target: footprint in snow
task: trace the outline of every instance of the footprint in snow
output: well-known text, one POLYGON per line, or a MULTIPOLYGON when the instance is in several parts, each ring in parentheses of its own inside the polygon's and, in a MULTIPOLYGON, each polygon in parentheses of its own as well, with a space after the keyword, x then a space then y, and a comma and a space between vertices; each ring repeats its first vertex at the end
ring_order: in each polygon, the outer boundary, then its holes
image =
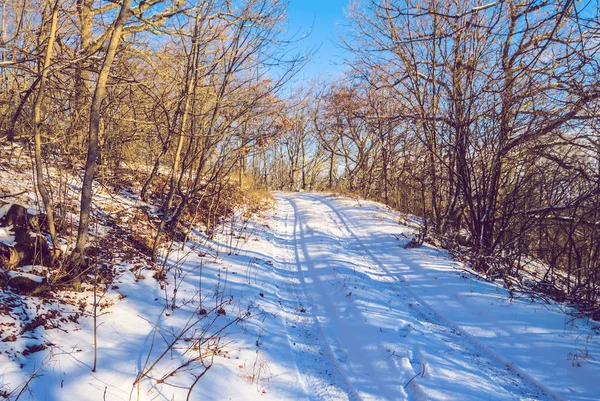
POLYGON ((336 346, 332 346, 332 351, 336 358, 339 362, 344 363, 348 360, 348 354, 346 350, 338 347, 336 346))

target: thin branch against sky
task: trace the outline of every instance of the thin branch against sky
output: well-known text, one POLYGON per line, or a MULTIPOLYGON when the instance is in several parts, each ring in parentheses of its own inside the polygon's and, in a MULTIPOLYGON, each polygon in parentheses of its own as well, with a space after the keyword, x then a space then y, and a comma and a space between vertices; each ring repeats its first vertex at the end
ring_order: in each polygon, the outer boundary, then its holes
POLYGON ((346 24, 345 12, 350 0, 289 0, 287 13, 288 19, 288 35, 298 40, 296 45, 301 52, 308 52, 317 48, 316 54, 299 75, 299 80, 316 79, 323 77, 333 78, 342 71, 342 65, 345 52, 338 44, 338 38, 343 31, 346 24))

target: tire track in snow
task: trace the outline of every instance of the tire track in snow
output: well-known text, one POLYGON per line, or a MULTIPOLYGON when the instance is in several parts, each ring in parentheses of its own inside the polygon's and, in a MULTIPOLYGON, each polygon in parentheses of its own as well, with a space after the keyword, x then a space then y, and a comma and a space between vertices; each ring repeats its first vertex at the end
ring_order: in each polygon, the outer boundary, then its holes
MULTIPOLYGON (((327 236, 335 239, 335 241, 346 254, 351 247, 351 254, 357 254, 358 258, 353 258, 353 264, 359 264, 364 271, 355 268, 351 277, 362 279, 363 289, 367 287, 371 290, 370 294, 376 293, 375 302, 385 303, 387 299, 394 299, 398 294, 389 286, 395 281, 385 282, 374 280, 371 275, 373 271, 369 271, 371 263, 360 253, 358 248, 344 237, 344 230, 337 220, 328 213, 328 207, 323 208, 322 202, 310 202, 312 209, 324 214, 329 227, 334 229, 336 233, 328 232, 327 236), (364 263, 356 263, 360 261, 364 263)), ((414 358, 402 357, 399 361, 390 357, 394 356, 399 357, 399 355, 389 354, 390 350, 383 343, 378 341, 376 345, 381 354, 387 354, 385 358, 388 372, 376 372, 384 375, 393 376, 395 380, 395 388, 393 393, 387 392, 387 399, 395 399, 400 397, 409 401, 428 401, 425 393, 419 383, 413 379, 421 374, 422 365, 417 365, 419 369, 415 369, 414 358)), ((349 299, 348 306, 355 311, 355 318, 366 321, 372 311, 368 308, 363 301, 362 306, 357 306, 349 299)), ((333 269, 341 277, 347 280, 351 275, 344 274, 339 270, 333 269)), ((378 388, 383 389, 386 385, 380 384, 378 388)), ((308 255, 308 249, 304 253, 308 255)))
MULTIPOLYGON (((269 270, 274 279, 284 284, 287 294, 292 295, 298 305, 298 298, 296 292, 292 289, 291 284, 288 279, 279 277, 274 268, 282 268, 287 263, 285 259, 285 254, 287 250, 284 241, 280 237, 281 233, 286 231, 288 220, 288 216, 286 213, 284 221, 281 217, 282 212, 278 201, 277 222, 276 230, 272 235, 272 258, 273 264, 269 270)), ((301 365, 295 347, 296 341, 289 331, 288 326, 293 325, 291 318, 296 315, 291 312, 291 308, 286 305, 289 300, 282 298, 279 286, 276 285, 276 294, 281 312, 280 318, 284 324, 286 337, 289 346, 292 351, 292 355, 296 369, 295 375, 299 381, 304 392, 307 396, 307 399, 311 399, 309 396, 314 389, 311 390, 311 384, 305 378, 300 372, 301 365)))
MULTIPOLYGON (((314 305, 309 312, 307 306, 315 304, 304 288, 303 278, 299 278, 299 283, 295 283, 290 279, 284 278, 286 290, 294 305, 288 305, 280 304, 287 322, 286 333, 295 357, 295 363, 302 380, 305 392, 310 399, 320 400, 325 399, 332 400, 339 400, 346 396, 349 401, 363 401, 339 365, 334 352, 328 343, 322 327, 314 313, 314 305), (297 349, 296 344, 300 345, 313 346, 313 352, 318 357, 326 357, 312 361, 302 360, 311 349, 297 349), (302 294, 294 287, 299 285, 303 287, 302 294), (305 306, 304 312, 299 311, 305 306), (318 332, 318 337, 313 335, 318 332), (302 374, 303 371, 310 374, 302 374), (299 332, 304 329, 304 333, 299 332)), ((295 235, 295 228, 298 223, 298 216, 294 209, 288 211, 283 209, 283 199, 279 198, 278 203, 278 235, 275 239, 276 247, 280 252, 275 252, 278 256, 275 261, 276 267, 291 274, 288 266, 295 266, 300 269, 298 260, 294 260, 297 253, 297 243, 295 235), (294 216, 292 230, 289 229, 289 216, 292 212, 294 216), (287 242, 292 242, 291 247, 287 242)), ((278 294, 279 298, 287 304, 282 296, 278 294)), ((293 205, 286 199, 290 206, 293 205)), ((299 277, 303 274, 298 272, 299 277)))
MULTIPOLYGON (((515 388, 522 395, 530 396, 536 399, 553 399, 557 401, 567 401, 533 377, 499 355, 436 311, 411 290, 405 281, 389 270, 368 248, 349 226, 354 224, 322 196, 308 195, 309 199, 327 206, 339 222, 338 226, 341 231, 345 231, 350 239, 354 241, 362 254, 366 256, 386 274, 402 287, 405 293, 404 300, 410 302, 406 294, 414 300, 412 311, 433 326, 438 333, 444 331, 446 336, 450 337, 454 344, 470 355, 480 368, 488 372, 488 376, 503 380, 502 387, 510 393, 514 393, 515 388), (489 363, 482 358, 481 354, 485 355, 493 364, 489 363), (504 369, 498 367, 493 365, 501 365, 504 369), (473 349, 479 351, 474 353, 473 349)), ((411 267, 411 263, 405 263, 406 266, 411 267)))
MULTIPOLYGON (((384 373, 373 363, 373 359, 368 357, 364 358, 364 350, 362 346, 366 344, 369 339, 361 338, 361 333, 351 333, 351 325, 345 323, 353 319, 343 315, 327 294, 328 288, 323 287, 323 283, 316 270, 314 262, 307 246, 307 241, 300 217, 300 212, 295 200, 288 197, 288 201, 294 210, 294 241, 296 264, 297 269, 304 293, 313 305, 323 307, 325 311, 325 316, 334 322, 329 326, 339 328, 327 337, 322 324, 318 323, 322 338, 330 337, 327 346, 331 352, 330 354, 335 365, 356 393, 363 393, 365 397, 373 398, 373 395, 356 390, 345 372, 346 366, 354 376, 362 379, 367 378, 373 383, 379 392, 376 396, 378 400, 383 396, 387 399, 407 399, 407 395, 398 381, 394 383, 393 389, 380 378, 384 373), (315 294, 319 295, 319 299, 316 303, 307 287, 307 280, 302 268, 304 265, 316 289, 315 294), (359 361, 354 361, 354 356, 359 357, 359 361), (340 366, 339 360, 343 363, 344 367, 340 366)), ((361 322, 365 319, 362 312, 350 302, 346 301, 349 306, 355 313, 354 319, 361 322)), ((389 364, 387 369, 395 369, 399 377, 401 372, 395 364, 389 364)), ((333 238, 332 234, 326 236, 333 238)))
MULTIPOLYGON (((403 357, 398 361, 387 358, 393 364, 393 368, 398 374, 399 382, 399 390, 406 399, 412 401, 427 401, 428 399, 421 385, 414 379, 425 374, 425 365, 422 363, 423 357, 417 344, 414 349, 409 351, 409 357, 403 357), (414 368, 416 364, 420 369, 414 368)), ((343 226, 335 216, 332 217, 328 210, 321 210, 325 215, 326 220, 331 223, 339 234, 328 234, 336 238, 338 243, 342 245, 342 249, 349 249, 359 257, 355 261, 359 259, 365 262, 361 264, 365 272, 355 271, 354 273, 369 283, 369 287, 380 292, 381 296, 380 299, 389 298, 393 298, 398 294, 390 285, 395 283, 397 280, 394 276, 392 281, 385 282, 378 280, 374 280, 371 275, 372 271, 368 271, 370 264, 369 259, 360 253, 360 247, 354 244, 348 239, 348 235, 344 235, 345 230, 343 226)), ((331 207, 318 199, 313 204, 324 205, 326 209, 331 209, 331 207)), ((388 277, 392 277, 388 272, 388 277)), ((406 337, 407 333, 402 337, 406 337)))

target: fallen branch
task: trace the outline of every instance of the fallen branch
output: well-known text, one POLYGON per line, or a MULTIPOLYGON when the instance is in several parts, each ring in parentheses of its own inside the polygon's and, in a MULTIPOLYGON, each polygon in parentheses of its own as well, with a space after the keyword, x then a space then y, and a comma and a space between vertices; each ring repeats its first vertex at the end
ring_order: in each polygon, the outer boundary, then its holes
POLYGON ((25 190, 18 193, 12 194, 0 195, 0 199, 10 198, 12 197, 16 197, 26 193, 28 192, 25 190))

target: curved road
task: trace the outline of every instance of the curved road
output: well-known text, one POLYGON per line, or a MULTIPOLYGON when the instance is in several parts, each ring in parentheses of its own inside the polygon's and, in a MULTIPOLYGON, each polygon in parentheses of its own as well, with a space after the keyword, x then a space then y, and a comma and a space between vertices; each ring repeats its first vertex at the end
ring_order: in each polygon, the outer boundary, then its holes
POLYGON ((413 229, 398 224, 393 213, 366 201, 361 207, 354 202, 327 195, 308 193, 278 193, 275 240, 273 245, 274 273, 280 283, 278 296, 286 326, 286 333, 305 392, 311 400, 559 400, 566 399, 514 363, 514 358, 497 353, 495 341, 481 341, 476 332, 454 322, 447 308, 468 312, 474 322, 494 322, 480 311, 486 308, 472 306, 463 293, 464 288, 490 285, 466 277, 451 269, 452 262, 437 250, 425 247, 412 251, 402 247, 410 238, 413 229), (438 286, 443 290, 434 297, 420 289, 438 286))

